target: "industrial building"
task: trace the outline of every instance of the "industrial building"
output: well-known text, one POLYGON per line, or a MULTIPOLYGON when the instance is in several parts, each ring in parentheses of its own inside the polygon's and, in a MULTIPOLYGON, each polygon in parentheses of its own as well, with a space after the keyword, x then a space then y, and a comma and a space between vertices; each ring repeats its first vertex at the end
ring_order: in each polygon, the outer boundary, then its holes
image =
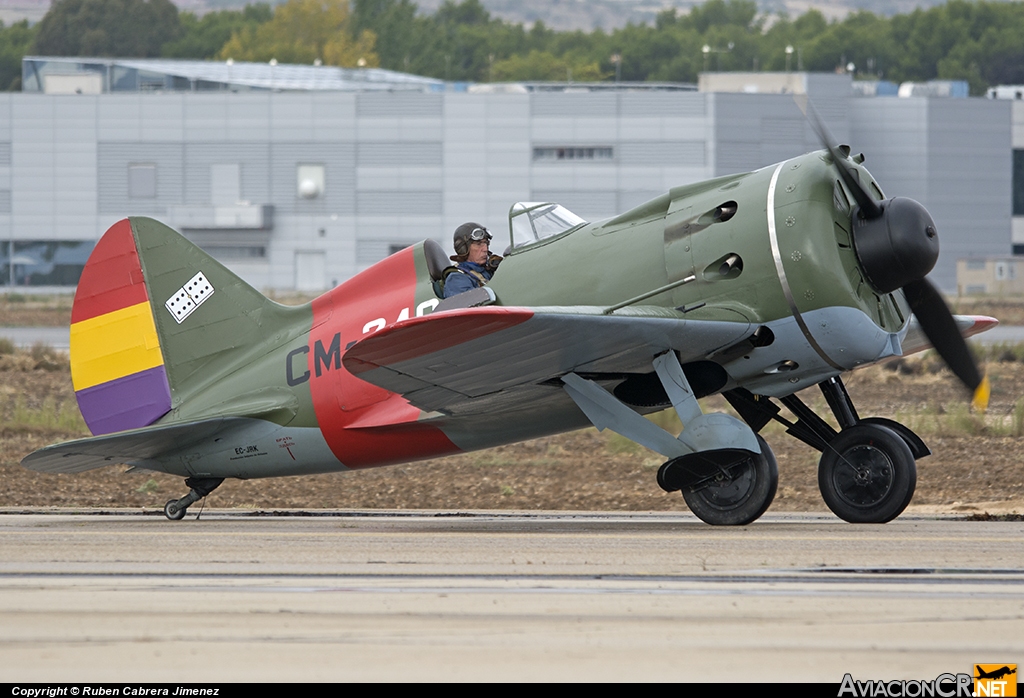
POLYGON ((926 96, 864 96, 845 74, 757 74, 709 76, 701 85, 456 85, 384 71, 360 72, 325 67, 98 59, 25 58, 25 92, 0 95, 0 289, 73 286, 94 242, 112 223, 128 215, 154 216, 179 230, 258 288, 320 290, 338 283, 402 247, 429 237, 450 247, 453 228, 466 221, 481 222, 494 232, 498 251, 508 242, 508 210, 517 201, 557 201, 589 221, 612 216, 682 184, 765 166, 820 147, 790 93, 809 95, 838 139, 867 154, 866 164, 888 194, 915 197, 931 211, 941 232, 942 252, 932 278, 942 289, 955 292, 957 258, 1010 256, 1018 236, 1012 218, 1015 132, 1021 129, 1011 100, 926 96))

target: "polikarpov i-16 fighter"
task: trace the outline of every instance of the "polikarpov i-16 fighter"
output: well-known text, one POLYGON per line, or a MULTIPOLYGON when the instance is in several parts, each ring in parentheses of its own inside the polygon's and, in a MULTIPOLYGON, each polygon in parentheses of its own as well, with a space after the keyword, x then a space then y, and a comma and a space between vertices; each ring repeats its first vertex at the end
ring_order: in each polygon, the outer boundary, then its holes
POLYGON ((887 198, 867 170, 816 121, 826 148, 763 169, 682 186, 612 219, 589 223, 554 203, 518 203, 510 210, 511 249, 490 284, 442 301, 435 289, 449 263, 440 245, 430 240, 404 249, 303 306, 286 307, 269 300, 176 232, 150 218, 128 218, 113 225, 98 242, 82 274, 73 306, 70 355, 73 383, 82 414, 95 436, 42 448, 23 459, 25 467, 44 472, 77 472, 116 463, 183 476, 189 493, 165 506, 166 517, 181 520, 189 507, 229 478, 277 477, 380 466, 480 449, 593 425, 613 430, 665 456, 656 481, 666 491, 681 491, 690 510, 710 524, 739 525, 755 521, 772 503, 778 480, 777 461, 759 431, 773 418, 786 424, 788 433, 822 452, 818 486, 831 511, 849 522, 886 522, 899 515, 913 498, 917 460, 931 452, 912 430, 887 418, 860 418, 840 378, 845 371, 933 346, 983 407, 988 390, 963 338, 996 324, 992 318, 953 316, 926 277, 938 257, 938 231, 924 206, 905 198, 887 198), (794 393, 818 384, 840 428, 834 429, 794 393), (672 406, 684 425, 678 437, 642 416, 672 406), (741 417, 702 411, 698 398, 721 392, 741 417), (780 401, 795 418, 780 417, 780 401))

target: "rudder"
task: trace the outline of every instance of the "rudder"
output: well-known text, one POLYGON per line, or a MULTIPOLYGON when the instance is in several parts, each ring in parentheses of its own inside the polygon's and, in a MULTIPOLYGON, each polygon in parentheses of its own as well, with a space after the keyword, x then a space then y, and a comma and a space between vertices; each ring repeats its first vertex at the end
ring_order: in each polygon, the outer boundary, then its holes
POLYGON ((287 311, 262 295, 179 234, 156 220, 134 217, 116 222, 99 240, 83 270, 73 304, 70 346, 72 379, 81 412, 93 435, 144 427, 155 422, 238 360, 246 351, 264 339, 263 323, 287 311))
POLYGON ((171 392, 148 293, 129 219, 125 219, 113 225, 98 241, 83 270, 76 292, 71 316, 70 349, 72 381, 81 413, 93 434, 104 434, 148 425, 171 409, 171 392))

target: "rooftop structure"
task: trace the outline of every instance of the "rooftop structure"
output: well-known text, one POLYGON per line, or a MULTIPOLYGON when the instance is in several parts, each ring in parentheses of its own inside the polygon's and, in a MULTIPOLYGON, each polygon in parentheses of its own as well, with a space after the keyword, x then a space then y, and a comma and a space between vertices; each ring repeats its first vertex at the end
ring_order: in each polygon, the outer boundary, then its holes
POLYGON ((114 92, 281 91, 445 91, 446 83, 441 80, 376 68, 343 68, 331 66, 240 62, 160 59, 53 57, 26 56, 22 62, 22 92, 53 94, 98 94, 114 92))
POLYGON ((798 72, 704 72, 700 74, 698 83, 700 92, 760 94, 781 94, 811 95, 823 93, 850 95, 852 76, 847 73, 834 74, 797 71, 798 72))
POLYGON ((988 89, 986 96, 990 99, 1020 100, 1024 99, 1024 85, 999 85, 988 89))

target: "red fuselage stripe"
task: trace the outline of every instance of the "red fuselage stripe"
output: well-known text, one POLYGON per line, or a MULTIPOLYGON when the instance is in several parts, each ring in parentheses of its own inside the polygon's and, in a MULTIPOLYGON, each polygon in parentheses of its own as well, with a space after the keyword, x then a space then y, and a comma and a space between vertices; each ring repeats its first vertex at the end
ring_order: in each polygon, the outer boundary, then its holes
POLYGON ((362 338, 368 322, 382 317, 389 325, 413 308, 417 278, 413 250, 407 249, 377 264, 312 302, 313 322, 307 356, 311 396, 316 417, 323 436, 334 454, 346 467, 357 468, 404 462, 458 452, 458 448, 436 427, 417 423, 421 412, 400 396, 356 378, 341 365, 341 357, 346 347, 362 338), (355 422, 385 424, 369 428, 349 428, 355 422))

